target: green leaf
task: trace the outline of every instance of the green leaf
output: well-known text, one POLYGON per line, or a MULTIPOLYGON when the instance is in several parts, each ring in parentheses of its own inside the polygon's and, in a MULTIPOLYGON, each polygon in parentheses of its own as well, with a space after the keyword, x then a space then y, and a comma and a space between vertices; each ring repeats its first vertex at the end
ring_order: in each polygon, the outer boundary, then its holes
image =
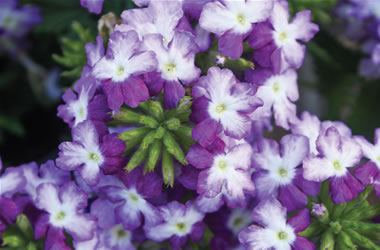
POLYGON ((162 145, 162 141, 160 140, 154 140, 154 141, 151 147, 150 148, 148 158, 145 164, 144 171, 144 173, 148 172, 152 172, 154 170, 157 163, 159 159, 160 153, 161 155, 162 145))
POLYGON ((171 133, 167 131, 164 136, 163 138, 163 142, 168 152, 174 156, 181 164, 185 165, 189 164, 188 163, 184 154, 182 150, 171 133))

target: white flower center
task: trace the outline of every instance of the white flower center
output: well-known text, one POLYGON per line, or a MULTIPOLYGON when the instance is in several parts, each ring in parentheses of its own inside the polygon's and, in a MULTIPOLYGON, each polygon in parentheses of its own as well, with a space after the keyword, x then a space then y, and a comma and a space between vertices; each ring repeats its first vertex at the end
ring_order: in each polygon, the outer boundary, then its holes
POLYGON ((288 39, 288 34, 285 32, 281 32, 279 35, 279 40, 283 42, 288 39))
POLYGON ((186 232, 187 228, 187 225, 185 223, 181 222, 179 223, 178 224, 177 222, 176 227, 181 233, 186 232))
POLYGON ((333 166, 336 171, 341 171, 343 167, 342 167, 341 163, 337 160, 333 162, 333 166))

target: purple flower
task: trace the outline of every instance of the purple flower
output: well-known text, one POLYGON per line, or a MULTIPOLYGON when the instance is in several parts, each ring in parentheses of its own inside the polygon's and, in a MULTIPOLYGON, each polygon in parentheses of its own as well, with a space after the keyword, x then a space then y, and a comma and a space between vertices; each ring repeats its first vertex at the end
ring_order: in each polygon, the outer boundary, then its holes
MULTIPOLYGON (((206 198, 215 198, 214 204, 223 204, 222 197, 226 195, 230 206, 240 206, 245 203, 245 192, 252 193, 255 188, 253 183, 250 178, 249 170, 251 167, 251 161, 252 149, 250 145, 246 143, 242 143, 231 147, 217 146, 213 145, 213 150, 207 150, 199 145, 198 144, 191 146, 190 150, 187 156, 189 163, 199 169, 204 169, 199 173, 198 181, 197 192, 206 198)), ((224 144, 222 140, 220 144, 224 144)))
MULTIPOLYGON (((23 190, 26 184, 26 180, 24 175, 20 168, 13 167, 8 167, 0 177, 0 197, 10 197, 17 192, 23 190)), ((1 172, 1 167, 0 170, 1 172)))
POLYGON ((98 199, 92 203, 91 208, 91 214, 98 218, 97 222, 98 228, 96 234, 97 237, 89 241, 74 242, 75 249, 81 250, 96 249, 128 250, 134 250, 136 249, 132 243, 133 231, 124 230, 122 224, 118 223, 115 217, 114 210, 115 205, 106 200, 98 199))
POLYGON ((314 244, 301 236, 297 235, 297 233, 301 232, 309 226, 310 222, 310 214, 306 208, 300 211, 297 215, 286 221, 287 215, 286 207, 285 209, 279 201, 274 198, 272 198, 261 201, 255 208, 252 215, 253 221, 258 225, 251 225, 239 234, 239 241, 243 244, 246 249, 285 249, 306 250, 311 250, 315 249, 314 244))
POLYGON ((104 49, 104 45, 102 36, 97 36, 96 39, 96 44, 90 42, 85 45, 85 49, 87 58, 87 63, 91 68, 103 57, 105 52, 104 49))
POLYGON ((281 139, 281 154, 276 140, 262 139, 255 144, 255 151, 252 157, 255 166, 257 170, 254 174, 254 181, 259 199, 264 199, 275 195, 284 205, 288 211, 292 212, 305 207, 308 201, 308 195, 312 196, 319 194, 319 183, 305 180, 302 176, 302 169, 297 168, 302 162, 309 152, 308 143, 307 138, 303 136, 290 134, 285 136, 281 139))
POLYGON ((105 94, 99 94, 95 95, 96 87, 95 80, 91 77, 82 77, 74 86, 74 90, 79 94, 77 94, 70 88, 64 93, 63 98, 66 104, 58 105, 58 111, 57 116, 62 118, 71 127, 75 127, 80 123, 86 120, 101 121, 105 122, 111 120, 111 116, 107 113, 111 111, 107 108, 107 102, 105 94))
POLYGON ((124 101, 124 103, 132 107, 138 107, 139 103, 148 99, 149 97, 149 92, 144 82, 136 76, 143 73, 155 71, 157 65, 157 61, 155 55, 152 51, 143 51, 141 47, 142 44, 139 40, 137 33, 134 31, 129 31, 124 34, 116 31, 111 34, 108 44, 107 55, 101 58, 95 65, 92 73, 95 78, 103 81, 104 87, 107 97, 109 107, 113 110, 118 110, 124 101))
POLYGON ((0 35, 9 36, 13 38, 20 38, 24 36, 28 32, 29 32, 32 27, 41 22, 40 10, 39 8, 26 5, 19 7, 16 0, 3 0, 0 4, 0 35))
POLYGON ((144 44, 146 49, 155 51, 158 62, 158 72, 149 74, 146 76, 146 80, 152 94, 158 94, 162 87, 164 88, 164 105, 166 109, 176 108, 180 99, 185 95, 185 90, 180 83, 188 85, 197 80, 200 74, 200 69, 194 66, 195 53, 199 50, 194 40, 194 36, 190 33, 185 31, 176 31, 172 40, 167 47, 164 45, 163 36, 156 34, 146 35, 144 38, 144 44))
POLYGON ((377 196, 380 196, 380 128, 375 129, 374 144, 372 144, 366 140, 363 136, 355 136, 354 138, 356 142, 360 144, 363 154, 367 158, 371 161, 365 164, 364 164, 355 170, 355 175, 364 185, 372 184, 376 192, 377 196))
POLYGON ((159 207, 160 213, 163 219, 163 223, 145 229, 146 234, 149 239, 160 242, 168 239, 173 249, 181 249, 186 243, 189 236, 192 241, 200 241, 203 235, 205 227, 204 223, 202 222, 204 214, 200 212, 193 206, 192 201, 189 201, 184 205, 176 201, 172 201, 168 205, 159 207))
POLYGON ((56 160, 57 167, 70 171, 78 169, 81 176, 88 185, 95 186, 99 181, 100 176, 99 173, 101 167, 104 173, 109 174, 117 172, 123 161, 122 157, 120 155, 125 149, 125 143, 117 138, 116 134, 105 135, 102 139, 102 143, 100 143, 100 138, 93 123, 87 120, 79 124, 72 129, 72 134, 73 142, 64 142, 59 145, 59 156, 56 160))
POLYGON ((224 55, 228 56, 232 59, 236 59, 240 57, 243 51, 243 41, 252 29, 253 25, 252 24, 265 21, 271 14, 273 6, 273 0, 249 0, 243 1, 221 0, 208 3, 203 8, 199 21, 200 25, 202 28, 219 36, 219 52, 224 55))
POLYGON ((318 137, 316 144, 319 155, 309 155, 303 162, 303 175, 305 179, 320 182, 330 178, 330 192, 332 199, 335 203, 344 203, 356 197, 364 188, 362 184, 352 176, 348 169, 354 166, 361 161, 362 153, 359 144, 355 142, 352 138, 343 136, 339 133, 338 129, 334 127, 329 127, 326 132, 318 137))
POLYGON ((262 99, 264 103, 263 107, 259 108, 256 112, 253 113, 251 117, 256 120, 260 120, 261 117, 271 117, 273 112, 276 125, 288 130, 290 129, 290 124, 296 120, 296 106, 293 102, 297 101, 299 97, 297 82, 297 74, 295 70, 289 69, 281 74, 274 74, 268 77, 262 76, 258 76, 258 74, 268 74, 265 72, 255 69, 250 76, 246 75, 246 79, 249 78, 254 83, 256 78, 263 80, 261 86, 259 86, 257 91, 256 96, 262 99))
MULTIPOLYGON (((311 12, 308 10, 298 12, 289 24, 289 11, 287 5, 282 4, 279 2, 274 2, 273 12, 270 18, 270 23, 261 23, 255 27, 248 41, 249 45, 254 48, 260 50, 260 53, 265 53, 266 50, 270 53, 269 58, 273 67, 275 72, 282 72, 289 68, 289 67, 300 68, 302 64, 306 48, 305 45, 298 43, 298 40, 305 42, 307 42, 312 39, 315 34, 319 31, 319 26, 311 22, 311 12)), ((262 66, 267 66, 267 63, 258 61, 262 66)))
POLYGON ((87 8, 90 13, 100 14, 102 10, 104 0, 80 0, 80 2, 81 6, 87 8))
POLYGON ((42 164, 40 168, 38 167, 37 163, 33 162, 26 164, 21 165, 17 167, 23 174, 26 179, 26 184, 23 191, 26 192, 31 198, 33 202, 36 198, 37 192, 36 194, 37 187, 43 183, 51 183, 60 186, 70 181, 71 179, 70 173, 62 170, 56 167, 54 161, 50 160, 43 164, 42 164))
POLYGON ((150 173, 143 175, 141 168, 137 168, 128 174, 122 173, 120 177, 125 187, 113 186, 109 185, 100 189, 111 202, 120 204, 115 209, 116 220, 123 225, 125 229, 133 230, 141 226, 143 222, 143 216, 145 221, 144 226, 148 227, 155 224, 161 220, 157 210, 147 199, 157 197, 161 194, 162 186, 162 179, 158 177, 155 173, 150 173))
POLYGON ((247 83, 241 83, 236 79, 231 70, 227 69, 221 69, 217 67, 213 67, 208 70, 207 76, 202 76, 192 89, 192 94, 195 99, 193 103, 190 119, 197 124, 192 132, 193 139, 199 142, 203 146, 209 145, 215 140, 218 130, 223 131, 226 135, 237 139, 241 139, 248 135, 251 130, 252 122, 249 117, 258 107, 262 105, 262 101, 255 96, 256 90, 254 85, 247 83))
POLYGON ((48 237, 47 241, 59 242, 64 238, 63 231, 64 230, 68 233, 77 241, 86 241, 93 238, 96 228, 96 221, 95 217, 89 214, 84 214, 79 212, 87 206, 87 194, 84 192, 79 190, 73 182, 68 182, 60 188, 51 183, 44 183, 38 186, 37 190, 36 207, 47 212, 41 216, 36 226, 36 231, 42 233, 42 236, 48 229, 47 237, 48 237))
POLYGON ((172 41, 175 31, 176 26, 183 15, 182 6, 180 1, 150 1, 148 8, 138 8, 126 10, 121 14, 121 17, 125 23, 115 29, 124 32, 128 30, 135 30, 138 34, 141 41, 144 37, 149 34, 160 34, 165 47, 172 41))
POLYGON ((321 122, 317 116, 313 115, 306 111, 305 111, 300 115, 300 119, 295 119, 297 120, 292 121, 291 130, 293 134, 297 134, 305 136, 309 139, 309 143, 310 153, 317 155, 318 153, 316 142, 319 135, 323 135, 329 127, 333 126, 338 129, 340 134, 345 137, 351 137, 351 129, 346 126, 343 122, 337 121, 325 121, 321 122))

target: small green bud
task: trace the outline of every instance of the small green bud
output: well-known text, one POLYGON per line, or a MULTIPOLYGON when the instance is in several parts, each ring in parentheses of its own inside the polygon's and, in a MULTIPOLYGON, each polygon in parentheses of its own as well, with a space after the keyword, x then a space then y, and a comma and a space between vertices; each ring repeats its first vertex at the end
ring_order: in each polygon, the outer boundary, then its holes
POLYGON ((120 111, 114 115, 113 114, 113 118, 117 121, 130 124, 136 123, 140 123, 140 120, 142 115, 125 108, 120 108, 120 111))
POLYGON ((166 127, 170 130, 177 130, 181 125, 181 123, 179 119, 175 118, 172 118, 168 120, 165 123, 166 127))
POLYGON ((345 210, 346 208, 347 203, 342 203, 340 204, 339 204, 335 206, 331 217, 333 219, 331 220, 336 220, 340 218, 345 210))
POLYGON ((151 144, 152 144, 155 139, 155 137, 156 131, 153 130, 147 134, 143 139, 140 146, 141 149, 148 149, 151 144))
POLYGON ((176 141, 172 134, 168 132, 166 132, 164 137, 163 138, 163 142, 168 152, 174 156, 178 161, 184 165, 187 165, 188 163, 182 150, 179 145, 176 141))
POLYGON ((188 96, 184 96, 180 101, 176 110, 177 112, 177 114, 185 112, 189 110, 192 104, 192 97, 188 96))
POLYGON ((149 114, 153 116, 160 121, 163 121, 164 117, 164 111, 160 102, 152 100, 147 100, 147 101, 140 103, 139 107, 144 110, 147 114, 149 114))
POLYGON ((158 139, 162 139, 166 132, 165 128, 160 126, 156 131, 155 134, 155 138, 158 139))
POLYGON ((329 223, 331 230, 334 232, 332 233, 338 234, 340 233, 342 229, 342 225, 337 221, 332 221, 331 223, 330 221, 330 225, 329 223))
POLYGON ((133 140, 138 138, 142 139, 147 133, 151 131, 151 129, 149 128, 144 127, 140 127, 122 133, 118 135, 118 138, 125 141, 133 140))
POLYGON ((34 242, 29 242, 26 248, 26 250, 38 250, 38 248, 35 244, 34 242))
POLYGON ((154 118, 148 116, 142 115, 141 115, 138 123, 143 124, 151 128, 157 128, 159 124, 158 123, 154 118))
POLYGON ((338 249, 355 249, 355 246, 352 241, 350 237, 346 232, 342 231, 338 234, 337 239, 337 243, 338 249))
POLYGON ((126 167, 126 169, 129 173, 130 172, 140 164, 144 161, 148 153, 148 149, 150 148, 142 148, 140 147, 132 156, 126 167))
POLYGON ((321 232, 321 228, 320 223, 319 223, 316 221, 314 221, 303 231, 299 233, 299 235, 307 238, 314 235, 317 235, 320 230, 321 232))
POLYGON ((358 246, 369 249, 378 250, 380 249, 380 246, 379 246, 374 243, 369 239, 367 237, 363 236, 352 229, 345 229, 345 232, 350 236, 351 240, 357 244, 358 246))
POLYGON ((153 171, 155 167, 161 153, 162 145, 162 141, 160 140, 155 140, 152 145, 149 151, 148 160, 146 161, 144 169, 144 173, 153 171))
POLYGON ((321 240, 321 244, 320 249, 323 250, 334 250, 335 241, 334 240, 334 232, 333 234, 332 230, 328 230, 322 234, 321 240))
POLYGON ((32 240, 34 239, 34 235, 32 227, 28 219, 25 214, 20 214, 17 218, 16 223, 19 228, 24 234, 28 239, 32 240))
POLYGON ((2 237, 3 245, 7 245, 12 248, 22 249, 22 248, 25 244, 25 242, 20 235, 3 235, 2 237))
POLYGON ((174 166, 172 157, 165 147, 163 148, 162 159, 162 170, 163 180, 165 184, 170 186, 173 187, 174 183, 174 166))

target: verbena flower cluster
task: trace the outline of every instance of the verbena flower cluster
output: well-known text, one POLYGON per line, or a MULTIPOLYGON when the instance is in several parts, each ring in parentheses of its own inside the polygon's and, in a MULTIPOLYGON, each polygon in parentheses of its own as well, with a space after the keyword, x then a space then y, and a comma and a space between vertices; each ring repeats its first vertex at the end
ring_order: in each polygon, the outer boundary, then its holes
MULTIPOLYGON (((134 1, 139 8, 125 10, 121 15, 122 23, 116 25, 108 38, 98 36, 95 43, 86 44, 87 63, 79 80, 64 93, 57 115, 71 128, 71 140, 60 143, 58 157, 39 166, 34 162, 15 167, 7 167, 0 177, 0 227, 3 243, 12 249, 129 249, 146 248, 199 249, 204 246, 213 249, 326 249, 356 249, 360 247, 380 249, 373 240, 378 239, 380 227, 371 220, 380 214, 380 207, 372 205, 366 200, 372 189, 380 197, 380 128, 375 131, 374 145, 361 136, 352 135, 350 128, 340 121, 320 121, 318 117, 305 111, 298 115, 296 103, 299 98, 297 70, 302 66, 306 51, 306 45, 320 29, 312 20, 310 10, 300 11, 291 17, 286 0, 228 0, 134 1), (279 142, 267 136, 275 126, 286 131, 279 142), (206 68, 201 60, 209 60, 206 68)), ((103 1, 80 1, 93 13, 100 13, 103 1)))

